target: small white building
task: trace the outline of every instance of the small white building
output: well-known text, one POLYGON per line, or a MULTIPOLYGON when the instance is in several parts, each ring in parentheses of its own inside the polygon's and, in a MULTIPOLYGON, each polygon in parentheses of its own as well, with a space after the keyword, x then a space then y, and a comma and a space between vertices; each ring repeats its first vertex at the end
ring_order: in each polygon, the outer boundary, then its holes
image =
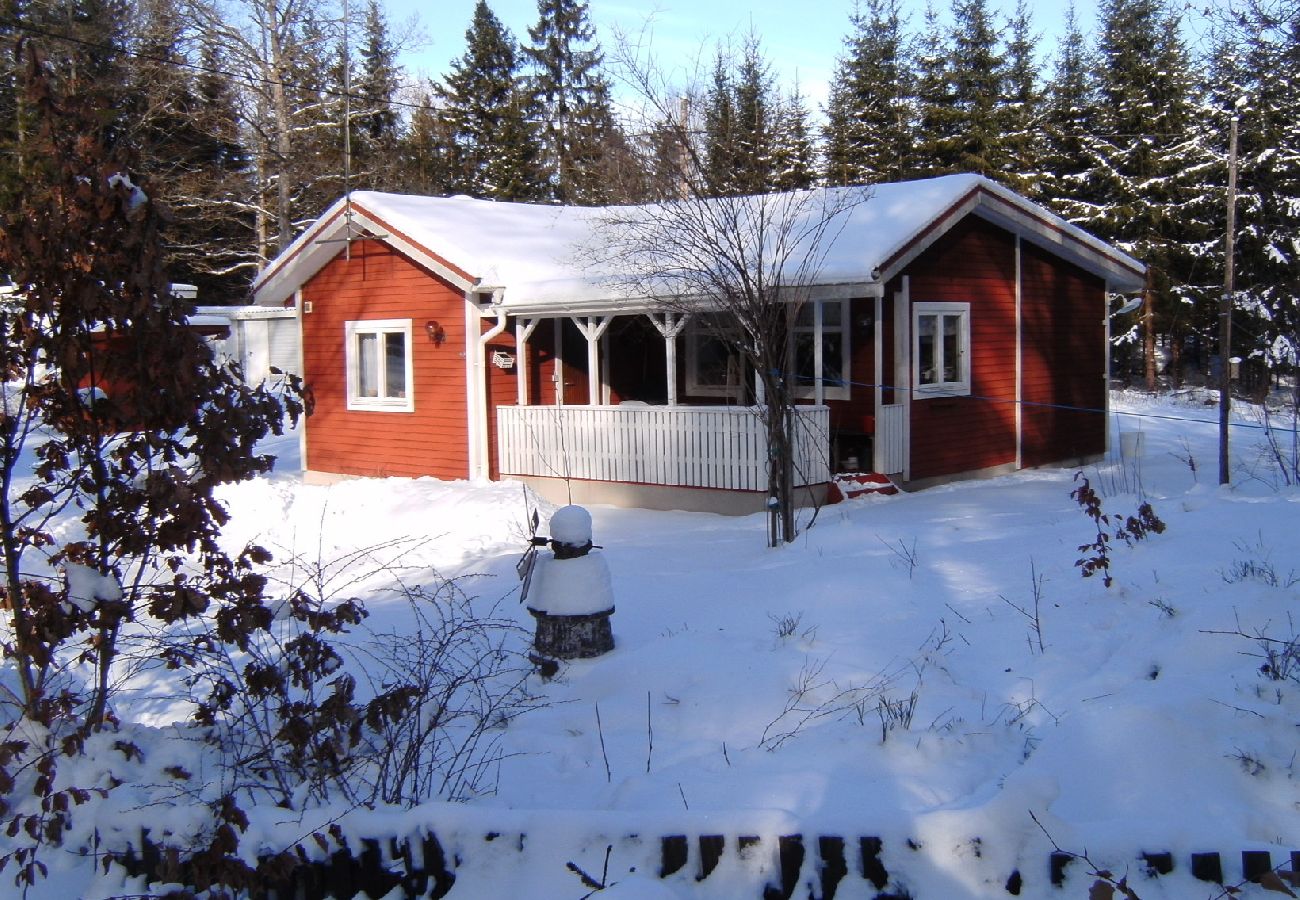
POLYGON ((214 335, 212 341, 219 358, 237 362, 241 366, 246 383, 255 384, 270 376, 272 367, 287 373, 298 374, 302 372, 298 321, 295 309, 252 306, 198 306, 190 323, 207 326, 222 324, 228 326, 227 336, 214 335))

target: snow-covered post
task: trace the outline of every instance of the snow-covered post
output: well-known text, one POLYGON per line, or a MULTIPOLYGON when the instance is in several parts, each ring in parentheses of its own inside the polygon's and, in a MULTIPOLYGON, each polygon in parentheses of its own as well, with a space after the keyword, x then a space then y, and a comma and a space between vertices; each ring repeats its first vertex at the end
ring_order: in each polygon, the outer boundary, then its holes
POLYGON ((595 657, 612 650, 614 646, 610 617, 614 611, 610 574, 602 554, 593 552, 591 515, 584 507, 571 505, 558 509, 551 518, 549 543, 554 556, 538 558, 528 597, 528 610, 536 620, 535 649, 541 656, 566 659, 595 657))

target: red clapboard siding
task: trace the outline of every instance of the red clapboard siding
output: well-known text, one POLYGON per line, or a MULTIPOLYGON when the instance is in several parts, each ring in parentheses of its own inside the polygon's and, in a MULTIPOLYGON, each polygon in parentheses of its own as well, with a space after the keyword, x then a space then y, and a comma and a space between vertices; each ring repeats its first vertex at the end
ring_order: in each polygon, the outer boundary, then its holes
POLYGON ((879 323, 873 324, 875 299, 871 298, 855 298, 849 302, 850 330, 850 394, 847 400, 826 400, 831 414, 832 433, 867 434, 873 432, 875 367, 874 354, 874 327, 880 327, 879 323))
POLYGON ((374 476, 434 476, 450 480, 468 476, 464 297, 458 290, 381 243, 364 240, 350 245, 350 260, 341 253, 303 286, 303 301, 312 303, 313 311, 303 316, 303 374, 315 397, 315 412, 307 421, 306 468, 318 471, 374 476), (350 411, 346 409, 345 322, 349 321, 412 318, 413 386, 414 412, 350 411), (438 346, 427 338, 425 325, 430 320, 440 323, 446 339, 438 346))
POLYGON ((913 396, 911 411, 911 478, 918 479, 958 473, 1014 462, 1016 454, 1015 375, 1015 238, 1009 233, 977 218, 968 216, 909 265, 911 302, 935 301, 971 303, 971 396, 944 398, 913 396))
MULTIPOLYGON (((518 396, 518 383, 519 357, 514 330, 514 319, 503 332, 490 340, 486 349, 486 371, 488 412, 487 419, 489 450, 489 479, 500 479, 498 445, 498 435, 496 409, 502 405, 516 405, 518 396), (493 364, 493 355, 497 352, 507 353, 516 360, 514 366, 507 370, 493 364)), ((482 332, 486 334, 495 324, 495 319, 488 318, 481 323, 482 332)))
POLYGON ((1105 451, 1105 414, 1098 411, 1105 409, 1105 282, 1027 243, 1022 245, 1023 413, 1022 461, 1025 466, 1042 465, 1105 451))

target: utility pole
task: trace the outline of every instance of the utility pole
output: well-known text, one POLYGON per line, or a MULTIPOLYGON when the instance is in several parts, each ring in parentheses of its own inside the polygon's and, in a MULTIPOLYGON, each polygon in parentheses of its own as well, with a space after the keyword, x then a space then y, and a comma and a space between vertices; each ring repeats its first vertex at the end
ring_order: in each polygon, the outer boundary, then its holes
POLYGON ((1233 305, 1234 283, 1235 209, 1237 185, 1237 165, 1238 117, 1233 115, 1230 122, 1226 223, 1226 248, 1224 288, 1219 307, 1220 324, 1219 445, 1219 484, 1230 483, 1229 450, 1229 432, 1231 372, 1231 321, 1233 305))

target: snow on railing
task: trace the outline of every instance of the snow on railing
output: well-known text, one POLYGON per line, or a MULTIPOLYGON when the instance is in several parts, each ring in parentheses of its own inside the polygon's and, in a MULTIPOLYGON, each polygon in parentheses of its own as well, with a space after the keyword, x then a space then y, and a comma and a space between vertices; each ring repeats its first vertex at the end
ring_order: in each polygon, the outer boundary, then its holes
MULTIPOLYGON (((526 475, 601 481, 759 491, 767 489, 767 454, 765 429, 757 407, 659 406, 624 404, 609 406, 504 406, 497 408, 500 472, 505 475, 526 475)), ((798 406, 795 429, 795 486, 829 481, 829 409, 825 406, 798 406)))

